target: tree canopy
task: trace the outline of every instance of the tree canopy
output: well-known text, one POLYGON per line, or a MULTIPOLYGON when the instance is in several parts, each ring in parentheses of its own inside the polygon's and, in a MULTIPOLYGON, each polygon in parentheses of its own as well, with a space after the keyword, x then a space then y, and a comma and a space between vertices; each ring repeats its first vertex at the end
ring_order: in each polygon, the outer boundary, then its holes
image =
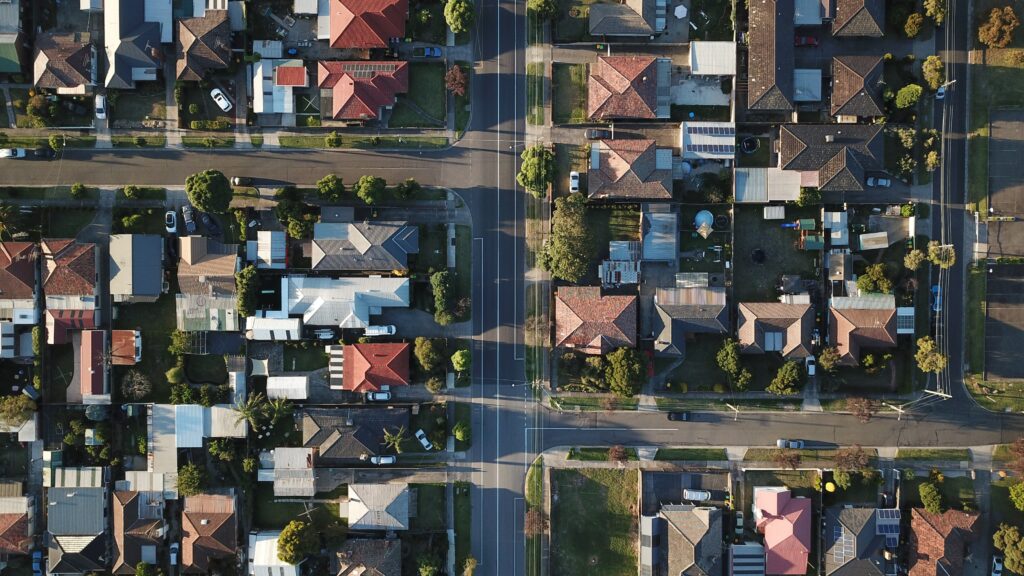
POLYGON ((536 13, 541 19, 553 19, 558 13, 559 9, 556 0, 527 0, 527 9, 536 13))
POLYGON ((27 396, 23 394, 14 394, 0 397, 0 423, 10 427, 19 426, 28 420, 36 408, 36 404, 27 396))
POLYGON ((606 356, 605 378, 610 390, 621 397, 630 397, 639 392, 644 372, 644 364, 641 354, 633 348, 619 348, 606 356))
POLYGON ((907 38, 912 39, 918 36, 922 28, 924 21, 923 15, 915 12, 909 15, 904 25, 904 32, 907 38))
POLYGON ((241 269, 236 275, 237 309, 240 317, 245 318, 250 316, 254 313, 259 280, 256 267, 250 264, 241 269))
POLYGON ((588 273, 590 257, 594 254, 593 235, 587 224, 587 211, 585 199, 581 193, 573 193, 567 196, 556 199, 551 225, 551 234, 544 249, 539 255, 539 262, 542 268, 548 271, 556 278, 575 283, 580 281, 588 273))
POLYGON ((453 368, 458 372, 463 372, 469 370, 471 366, 472 357, 470 351, 466 349, 460 349, 453 354, 451 358, 453 368))
POLYGON ((523 150, 521 154, 522 163, 516 180, 528 192, 538 198, 544 197, 547 191, 548 185, 554 181, 555 171, 555 162, 554 153, 542 144, 537 144, 523 150))
POLYGON ((902 87, 897 93, 895 102, 898 109, 904 109, 912 107, 916 105, 923 93, 923 88, 917 84, 909 84, 902 87))
POLYGON ((369 175, 363 175, 357 182, 353 188, 354 194, 368 204, 374 204, 380 201, 386 189, 386 181, 382 178, 369 175))
POLYGON ((942 513, 943 509, 943 502, 941 493, 933 482, 924 482, 919 485, 919 494, 922 504, 926 511, 936 514, 942 513))
POLYGON ((227 211, 233 194, 230 184, 226 176, 218 170, 210 169, 187 176, 185 188, 188 199, 199 210, 219 214, 227 211))
POLYGON ((337 201, 343 198, 345 190, 343 180, 334 173, 325 176, 316 183, 317 192, 319 197, 325 200, 332 201, 337 201))
POLYGON ((188 463, 178 469, 177 489, 180 496, 186 497, 201 493, 205 487, 206 483, 206 478, 204 470, 194 463, 188 463))
POLYGON ((992 8, 988 20, 980 25, 978 31, 978 38, 980 42, 991 48, 1004 48, 1010 45, 1013 39, 1013 33, 1020 23, 1011 5, 1000 8, 992 8))
POLYGON ((472 27, 475 19, 475 15, 473 3, 468 0, 449 0, 445 5, 444 11, 445 19, 450 29, 456 34, 467 31, 472 27))
POLYGON ((1004 565, 1006 569, 1016 574, 1020 574, 1024 573, 1024 540, 1022 540, 1019 530, 1016 526, 1001 523, 998 530, 993 535, 993 546, 1004 554, 1004 565))
POLYGON ((292 520, 282 529, 277 541, 277 554, 279 560, 288 564, 297 564, 310 555, 316 552, 318 548, 318 538, 311 525, 299 520, 292 520))
POLYGON ((915 359, 920 370, 927 373, 938 373, 943 371, 946 367, 948 360, 946 356, 939 350, 935 341, 929 336, 921 337, 917 342, 917 349, 915 353, 915 359))
POLYGON ((927 254, 929 261, 943 269, 948 269, 954 265, 956 260, 956 255, 955 248, 951 245, 942 245, 938 240, 933 240, 928 243, 927 250, 927 254))
POLYGON ((926 15, 932 18, 936 25, 937 26, 942 25, 946 16, 947 8, 946 0, 924 0, 923 5, 926 15))
POLYGON ((461 66, 457 64, 453 64, 447 71, 445 75, 445 84, 448 91, 457 96, 465 96, 467 85, 467 80, 466 75, 461 66))
POLYGON ((784 395, 794 394, 798 391, 798 387, 801 377, 801 373, 799 365, 795 361, 791 360, 783 364, 765 391, 773 394, 784 395))
POLYGON ((860 291, 871 293, 892 293, 892 284, 886 275, 886 265, 883 263, 879 263, 868 266, 863 274, 857 278, 857 286, 860 291))
POLYGON ((443 343, 437 340, 424 337, 417 337, 414 341, 414 355, 422 371, 426 373, 430 373, 440 368, 443 360, 444 351, 444 347, 443 343))
POLYGON ((945 75, 944 64, 939 56, 935 55, 929 55, 922 64, 922 71, 923 77, 932 90, 937 90, 945 81, 945 75))

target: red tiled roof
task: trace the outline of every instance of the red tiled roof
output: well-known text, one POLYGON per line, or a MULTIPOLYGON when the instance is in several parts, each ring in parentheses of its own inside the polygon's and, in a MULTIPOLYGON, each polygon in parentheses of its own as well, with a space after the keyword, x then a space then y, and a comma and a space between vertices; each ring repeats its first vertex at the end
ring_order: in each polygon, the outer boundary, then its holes
POLYGON ((601 140, 598 145, 599 153, 599 162, 597 166, 591 165, 588 174, 588 197, 593 198, 668 199, 672 199, 672 176, 671 169, 657 169, 657 146, 655 140, 639 139, 617 139, 615 140, 601 140))
POLYGON ((95 292, 96 264, 95 245, 90 243, 79 243, 72 239, 43 239, 40 244, 46 261, 46 267, 43 288, 46 295, 85 296, 93 296, 95 292))
POLYGON ((64 344, 70 342, 70 331, 96 328, 94 310, 46 310, 47 343, 53 345, 64 344))
POLYGON ((343 389, 356 392, 379 391, 382 386, 403 386, 409 384, 409 367, 410 345, 397 343, 350 344, 344 347, 343 389))
POLYGON ((921 509, 914 508, 912 512, 910 533, 908 538, 909 550, 908 556, 909 576, 934 576, 938 574, 962 574, 967 544, 977 538, 974 530, 980 515, 976 512, 969 513, 956 510, 949 510, 941 514, 933 514, 921 509), (937 569, 938 564, 943 569, 937 569))
POLYGON ((408 0, 330 0, 330 45, 334 48, 387 48, 390 37, 405 37, 405 24, 408 13, 408 0))
POLYGON ((600 56, 592 66, 588 86, 588 116, 593 119, 612 118, 630 118, 653 119, 657 117, 657 59, 653 57, 627 56, 600 56))
POLYGON ((28 533, 28 518, 26 513, 8 513, 0 514, 0 553, 11 554, 26 554, 32 541, 31 537, 28 533))
POLYGON ((34 294, 36 252, 34 243, 26 242, 2 242, 0 246, 0 297, 7 299, 25 299, 32 298, 34 294))
POLYGON ((778 492, 764 490, 757 493, 755 505, 760 511, 762 518, 756 527, 765 535, 766 565, 766 573, 776 575, 805 574, 811 545, 811 500, 807 498, 793 498, 789 490, 778 492))
POLYGON ((135 356, 136 351, 135 346, 135 330, 111 330, 111 360, 113 365, 133 365, 136 363, 135 356))
POLYGON ((556 294, 555 310, 556 328, 556 347, 573 348, 588 354, 603 354, 619 347, 632 347, 636 346, 637 324, 637 298, 633 295, 601 295, 600 287, 561 287, 556 294))
POLYGON ((80 363, 78 369, 79 373, 80 389, 83 396, 104 394, 104 374, 103 359, 105 351, 105 336, 102 330, 87 330, 82 332, 79 355, 80 363))
POLYGON ((274 70, 275 77, 274 82, 276 86, 297 86, 302 87, 307 86, 308 80, 305 66, 290 65, 288 66, 277 66, 274 70))
POLYGON ((332 104, 331 117, 335 119, 345 119, 358 120, 378 118, 381 107, 393 105, 397 94, 407 92, 409 84, 409 71, 407 62, 395 61, 320 61, 318 65, 318 85, 321 90, 331 91, 332 104))

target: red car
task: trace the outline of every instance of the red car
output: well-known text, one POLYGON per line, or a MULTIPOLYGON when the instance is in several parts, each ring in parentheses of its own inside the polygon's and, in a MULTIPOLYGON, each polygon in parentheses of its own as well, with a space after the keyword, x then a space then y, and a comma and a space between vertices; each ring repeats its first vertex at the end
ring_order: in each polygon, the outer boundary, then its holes
POLYGON ((797 35, 799 36, 795 36, 795 41, 794 45, 797 47, 817 47, 819 43, 817 38, 812 36, 801 36, 797 35))

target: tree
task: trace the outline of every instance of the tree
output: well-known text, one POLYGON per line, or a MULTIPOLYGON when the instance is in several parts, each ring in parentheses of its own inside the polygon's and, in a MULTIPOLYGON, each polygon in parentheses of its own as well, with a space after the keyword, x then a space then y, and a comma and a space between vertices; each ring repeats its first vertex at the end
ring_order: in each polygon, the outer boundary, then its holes
POLYGON ((398 197, 404 199, 410 199, 423 188, 414 178, 409 178, 395 186, 395 192, 398 197))
POLYGON ((861 423, 866 423, 870 421, 874 413, 878 408, 878 402, 867 398, 859 397, 847 398, 847 409, 857 417, 861 423))
POLYGON ((927 373, 938 373, 943 371, 946 367, 948 360, 945 354, 938 350, 935 342, 929 335, 918 339, 915 359, 920 370, 927 373))
POLYGON ((879 263, 868 266, 863 274, 857 278, 857 285, 858 289, 864 292, 875 293, 891 293, 892 289, 892 284, 886 275, 886 265, 883 263, 879 263))
POLYGON ((1024 544, 1017 526, 1000 523, 999 529, 993 534, 993 546, 1004 554, 1004 565, 1006 569, 1016 574, 1024 573, 1024 544))
POLYGON ((553 151, 541 144, 536 144, 523 150, 521 154, 522 163, 516 181, 528 192, 537 198, 542 198, 546 195, 548 187, 554 180, 555 174, 555 159, 553 151))
POLYGON ((558 13, 559 9, 556 0, 527 0, 527 9, 534 12, 542 19, 553 19, 558 13))
POLYGON ((472 359, 470 351, 466 349, 460 349, 453 354, 451 358, 453 367, 457 372, 463 372, 469 370, 471 366, 471 361, 472 359))
POLYGON ((904 258, 904 265, 908 270, 915 271, 919 269, 921 265, 928 259, 922 250, 915 248, 908 252, 907 253, 904 258))
POLYGON ((179 330, 175 330, 171 335, 171 342, 167 350, 170 355, 175 356, 182 356, 190 352, 191 348, 191 336, 186 332, 179 330))
POLYGON ((434 394, 438 394, 442 392, 445 388, 445 384, 444 380, 440 377, 436 376, 432 376, 426 380, 425 386, 430 393, 434 394))
POLYGON ((317 535, 310 524, 300 520, 291 520, 280 532, 277 544, 277 555, 279 560, 288 564, 296 565, 319 549, 319 540, 317 535))
POLYGON ((467 78, 461 66, 457 64, 453 64, 447 71, 445 75, 445 83, 447 90, 456 96, 465 96, 467 85, 467 78))
POLYGON ((255 457, 247 456, 242 461, 242 468, 244 472, 250 474, 257 471, 258 467, 258 461, 255 457))
POLYGON ((185 188, 188 199, 199 210, 218 214, 225 213, 228 209, 233 193, 230 183, 225 175, 217 170, 210 169, 187 176, 185 188))
POLYGON ((625 462, 628 458, 628 454, 625 448, 621 445, 614 445, 609 448, 608 453, 608 460, 614 462, 625 462))
POLYGON ((257 430, 261 427, 266 415, 266 398, 261 392, 257 392, 250 395, 243 401, 238 402, 234 407, 236 414, 236 423, 247 422, 251 426, 253 430, 257 430))
POLYGON ((218 438, 210 440, 208 444, 208 453, 212 456, 226 462, 230 462, 234 460, 235 456, 235 452, 234 447, 230 440, 226 438, 218 438))
POLYGON ((939 56, 935 55, 929 55, 922 64, 922 73, 923 77, 932 90, 937 90, 945 81, 945 73, 944 64, 939 56))
POLYGON ((401 454, 403 451, 403 446, 408 437, 407 429, 403 426, 391 431, 385 428, 383 431, 384 433, 384 442, 383 442, 385 449, 391 448, 396 454, 401 454))
POLYGON ((160 568, 144 562, 140 562, 135 565, 136 576, 163 576, 164 572, 160 568))
POLYGON ((180 496, 186 497, 198 494, 205 488, 206 480, 205 473, 203 469, 193 463, 189 463, 179 468, 177 480, 177 489, 180 496))
POLYGON ((28 420, 36 408, 36 404, 27 396, 23 394, 15 394, 13 395, 0 397, 0 422, 6 426, 10 427, 19 426, 28 420))
POLYGON ((923 88, 917 84, 909 84, 902 87, 897 93, 895 102, 898 109, 904 109, 912 107, 916 105, 923 93, 923 88))
POLYGON ((461 420, 456 423, 452 430, 453 435, 459 442, 469 442, 471 439, 471 428, 469 423, 465 420, 461 420))
POLYGON ((797 387, 800 381, 801 375, 799 365, 794 361, 790 360, 783 364, 765 391, 773 394, 782 395, 794 394, 798 391, 797 387))
POLYGON ((446 21, 452 32, 457 34, 467 31, 474 24, 475 15, 473 3, 468 0, 449 0, 445 5, 444 13, 446 21))
POLYGON ((938 240, 931 240, 927 246, 927 253, 929 261, 943 269, 949 269, 955 264, 956 258, 955 249, 953 245, 942 245, 938 240))
POLYGON ((795 202, 798 207, 804 207, 821 204, 822 200, 822 192, 817 188, 801 187, 798 198, 795 202))
POLYGON ((287 398, 276 398, 268 401, 265 405, 264 412, 266 417, 269 421, 271 426, 275 426, 279 422, 291 418, 294 411, 294 406, 287 398))
POLYGON ((1024 511, 1024 483, 1020 482, 1011 485, 1009 492, 1011 500, 1016 508, 1021 511, 1024 511))
POLYGON ((183 367, 179 365, 176 365, 166 371, 165 376, 166 380, 171 384, 181 384, 185 382, 185 375, 183 367))
POLYGON ((541 510, 536 507, 532 507, 526 513, 524 523, 524 531, 527 536, 536 536, 541 534, 547 529, 548 525, 547 519, 541 510))
POLYGON ((901 145, 904 149, 911 150, 915 146, 917 139, 917 132, 915 129, 907 127, 897 127, 894 131, 900 141, 901 145))
POLYGON ((943 511, 943 500, 940 492, 934 484, 930 482, 924 482, 919 485, 919 495, 923 506, 927 512, 940 515, 943 511))
POLYGON ((912 39, 918 36, 922 28, 924 21, 923 15, 919 13, 913 13, 908 16, 904 26, 904 31, 907 38, 912 39))
POLYGON ((1020 24, 1012 6, 1006 6, 1002 8, 992 8, 988 20, 980 25, 978 32, 979 41, 991 48, 1004 48, 1010 45, 1013 39, 1013 32, 1020 24))
POLYGON ((606 356, 605 379, 610 390, 621 397, 631 397, 638 392, 642 381, 644 366, 642 358, 639 352, 631 348, 619 348, 606 356))
POLYGON ((417 570, 418 576, 441 576, 441 570, 438 558, 432 554, 428 554, 420 557, 418 560, 417 570))
POLYGON ((431 373, 440 368, 443 360, 443 344, 441 341, 424 337, 417 337, 414 341, 414 355, 422 371, 426 373, 431 373))
POLYGON ((252 316, 255 310, 256 300, 259 284, 259 279, 256 267, 250 263, 236 273, 235 278, 237 297, 237 310, 240 317, 245 318, 252 316))
POLYGON ((77 199, 83 199, 87 193, 87 189, 84 184, 77 182, 70 185, 70 194, 72 198, 77 199))
MULTIPOLYGON (((15 224, 18 214, 14 206, 4 203, 0 203, 0 236, 6 235, 10 237, 11 231, 15 228, 15 224)), ((38 355, 38 351, 34 354, 38 355)))
POLYGON ((373 204, 380 201, 386 189, 386 181, 382 178, 369 175, 364 175, 358 180, 353 189, 354 194, 368 204, 373 204))
POLYGON ((453 320, 453 316, 451 310, 451 306, 453 295, 453 291, 451 275, 447 270, 443 270, 433 273, 430 277, 430 282, 434 298, 434 316, 435 320, 438 324, 443 326, 451 324, 453 320))
POLYGON ((923 5, 926 15, 932 18, 936 25, 939 26, 943 24, 946 14, 947 9, 946 0, 924 0, 923 5))
POLYGON ((478 562, 474 557, 470 556, 465 559, 463 566, 463 576, 474 576, 477 566, 478 562))
POLYGON ((738 342, 732 338, 727 338, 723 343, 721 347, 716 354, 716 361, 719 368, 728 375, 731 380, 736 378, 740 372, 741 368, 740 359, 740 350, 738 342))
POLYGON ((779 449, 772 452, 772 462, 779 467, 794 469, 800 465, 802 458, 801 454, 797 450, 789 449, 779 449))
POLYGON ((840 355, 836 347, 834 346, 822 349, 817 359, 818 367, 826 372, 831 373, 835 370, 838 365, 840 359, 840 355))
POLYGON ((838 487, 842 490, 848 489, 852 483, 851 475, 848 471, 840 470, 833 470, 833 480, 837 487, 838 487))
POLYGON ((321 199, 332 201, 337 201, 342 199, 345 191, 343 180, 334 173, 325 176, 316 183, 316 187, 318 195, 321 199))
POLYGON ((940 167, 941 163, 941 156, 937 150, 931 150, 926 153, 925 158, 925 166, 928 171, 934 171, 940 167))
POLYGON ((128 199, 136 199, 139 197, 140 191, 139 187, 134 185, 127 185, 122 188, 123 195, 128 199))
POLYGON ((129 369, 122 380, 122 393, 126 399, 134 401, 140 400, 150 393, 153 387, 147 375, 136 369, 129 369))
POLYGON ((747 390, 752 379, 752 373, 745 368, 742 369, 733 382, 734 391, 742 392, 747 390))
POLYGON ((587 210, 584 196, 579 193, 573 193, 568 196, 555 199, 555 210, 551 220, 551 233, 547 243, 539 256, 539 262, 542 268, 549 272, 556 278, 575 283, 579 282, 588 273, 590 259, 594 253, 593 236, 587 224, 587 210))
POLYGON ((48 144, 51 149, 55 151, 61 151, 64 147, 65 139, 63 135, 54 134, 48 137, 48 144))
POLYGON ((850 472, 855 471, 861 471, 866 469, 870 463, 870 455, 862 449, 860 445, 856 444, 848 448, 841 449, 836 451, 833 457, 834 462, 837 469, 850 472))

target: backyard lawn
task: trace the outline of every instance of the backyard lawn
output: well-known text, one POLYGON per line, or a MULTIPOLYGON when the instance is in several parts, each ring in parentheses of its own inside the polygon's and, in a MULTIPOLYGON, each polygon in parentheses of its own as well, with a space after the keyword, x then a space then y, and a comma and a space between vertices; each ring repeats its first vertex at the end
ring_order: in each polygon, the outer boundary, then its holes
POLYGON ((552 63, 552 120, 554 124, 582 123, 587 121, 587 91, 588 85, 587 68, 585 64, 552 63))
POLYGON ((444 64, 438 63, 414 62, 409 65, 409 93, 399 96, 390 116, 389 127, 418 127, 422 128, 433 127, 443 127, 446 119, 446 94, 444 78, 445 72, 444 64))
POLYGON ((559 469, 551 471, 552 502, 551 523, 552 542, 551 557, 552 573, 567 576, 597 574, 604 576, 634 576, 638 568, 637 472, 633 470, 605 469, 559 469))
MULTIPOLYGON (((272 483, 262 482, 257 484, 254 501, 254 525, 266 529, 279 529, 306 512, 306 504, 298 502, 280 502, 275 499, 272 483)), ((303 520, 311 521, 313 526, 321 535, 328 546, 339 545, 344 541, 347 531, 347 522, 339 517, 339 504, 335 502, 329 503, 318 502, 308 504, 313 510, 308 516, 301 516, 303 520)))
MULTIPOLYGON (((146 400, 154 402, 169 402, 170 387, 163 375, 177 360, 167 352, 171 334, 176 329, 175 301, 171 294, 176 292, 176 285, 172 285, 170 294, 164 294, 156 303, 138 303, 118 306, 116 319, 114 323, 116 328, 131 329, 140 329, 143 335, 142 344, 142 359, 134 368, 150 376, 154 390, 146 400)), ((118 367, 114 371, 123 373, 124 368, 118 367)))
POLYGON ((188 380, 192 383, 199 384, 214 384, 218 385, 227 381, 227 372, 224 357, 219 355, 198 355, 190 354, 185 356, 185 369, 188 380))
MULTIPOLYGON (((800 250, 797 246, 799 239, 799 231, 781 228, 781 221, 767 221, 763 219, 763 211, 761 206, 736 205, 734 229, 748 232, 736 235, 734 248, 735 264, 733 284, 735 301, 772 301, 778 297, 777 284, 783 274, 799 275, 804 278, 815 278, 815 253, 800 250)), ((793 221, 801 217, 813 217, 814 208, 802 210, 787 206, 787 221, 793 221)))
POLYGON ((285 371, 299 372, 308 372, 327 367, 329 359, 322 345, 315 343, 309 348, 298 345, 286 345, 284 348, 284 367, 285 371))
POLYGON ((47 403, 61 403, 66 402, 66 393, 68 385, 72 382, 74 370, 74 352, 72 344, 68 343, 63 345, 47 346, 48 352, 47 370, 49 374, 49 380, 44 383, 44 398, 47 403))

